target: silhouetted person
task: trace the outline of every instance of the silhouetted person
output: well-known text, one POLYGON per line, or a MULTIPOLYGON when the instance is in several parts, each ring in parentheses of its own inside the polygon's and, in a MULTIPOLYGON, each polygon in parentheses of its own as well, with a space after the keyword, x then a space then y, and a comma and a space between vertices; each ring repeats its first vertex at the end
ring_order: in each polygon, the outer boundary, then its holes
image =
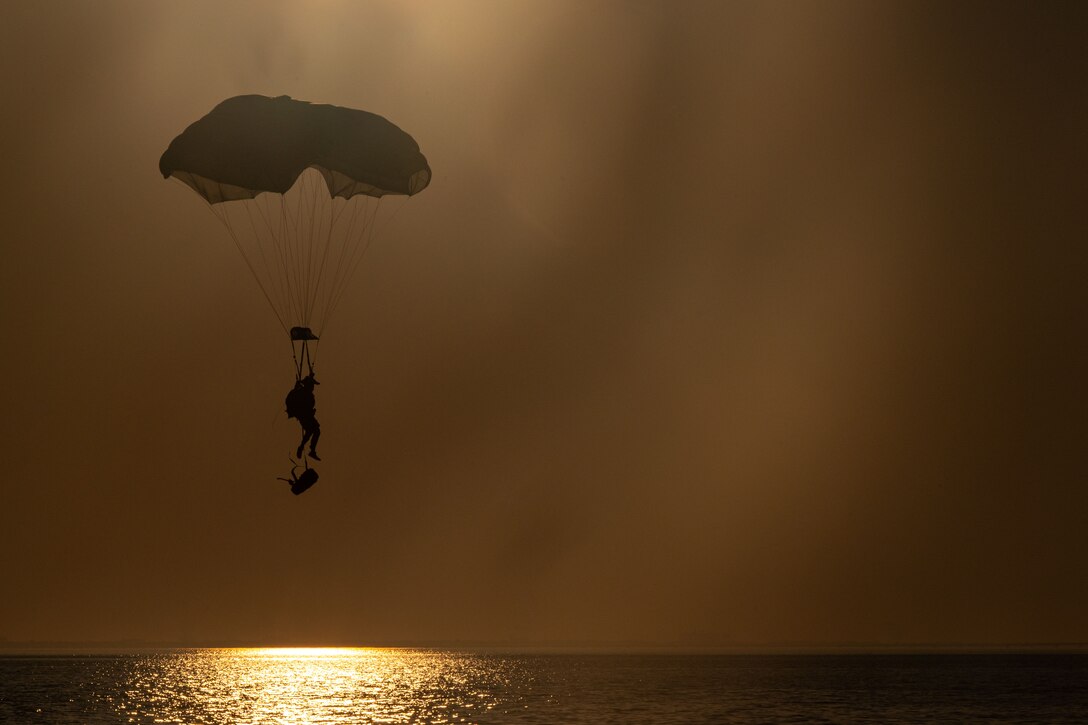
POLYGON ((293 468, 290 474, 290 479, 277 478, 277 480, 288 482, 291 486, 291 490, 294 495, 298 495, 310 488, 317 480, 319 476, 315 469, 310 469, 307 464, 302 475, 296 477, 297 465, 293 468))
POLYGON ((297 418, 303 431, 303 436, 296 453, 296 458, 302 458, 305 447, 308 441, 310 445, 309 456, 316 460, 321 460, 316 451, 316 446, 320 436, 320 425, 316 419, 314 388, 318 383, 311 372, 308 376, 297 381, 293 390, 288 393, 285 400, 287 416, 297 418))

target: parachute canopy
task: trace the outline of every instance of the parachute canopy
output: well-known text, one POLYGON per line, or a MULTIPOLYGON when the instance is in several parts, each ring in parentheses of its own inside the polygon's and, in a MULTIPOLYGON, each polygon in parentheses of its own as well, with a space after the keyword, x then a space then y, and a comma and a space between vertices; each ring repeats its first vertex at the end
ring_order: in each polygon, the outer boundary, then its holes
POLYGON ((375 235, 397 211, 379 220, 383 197, 399 195, 403 201, 427 187, 432 171, 414 139, 384 117, 364 111, 279 97, 248 95, 226 99, 175 138, 160 158, 159 167, 164 178, 176 177, 202 197, 226 228, 291 343, 299 379, 306 367, 312 372, 317 343, 375 235))
POLYGON ((383 117, 365 111, 296 100, 284 95, 274 98, 257 95, 246 95, 228 98, 174 139, 160 159, 159 168, 165 179, 175 175, 212 204, 255 197, 262 192, 286 193, 305 169, 314 168, 323 176, 331 196, 347 199, 359 194, 375 197, 391 194, 415 195, 430 183, 431 171, 414 138, 383 117))

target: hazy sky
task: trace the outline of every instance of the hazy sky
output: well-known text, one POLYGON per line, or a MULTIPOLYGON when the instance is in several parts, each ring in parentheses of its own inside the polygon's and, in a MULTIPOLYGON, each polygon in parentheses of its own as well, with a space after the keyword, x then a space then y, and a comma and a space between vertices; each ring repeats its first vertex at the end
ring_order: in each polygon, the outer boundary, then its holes
POLYGON ((1088 13, 1082 3, 711 2, 133 2, 5 2, 0 10, 0 241, 0 328, 5 334, 2 449, 7 488, 0 502, 0 636, 9 640, 121 640, 365 645, 406 643, 776 645, 1088 642, 1088 229, 1084 178, 1088 151, 1088 13), (318 407, 323 430, 319 484, 297 499, 280 483, 299 432, 281 413, 293 376, 286 339, 225 232, 195 193, 158 175, 157 160, 172 138, 223 99, 249 92, 369 109, 391 119, 418 139, 435 175, 377 240, 322 342, 318 407))

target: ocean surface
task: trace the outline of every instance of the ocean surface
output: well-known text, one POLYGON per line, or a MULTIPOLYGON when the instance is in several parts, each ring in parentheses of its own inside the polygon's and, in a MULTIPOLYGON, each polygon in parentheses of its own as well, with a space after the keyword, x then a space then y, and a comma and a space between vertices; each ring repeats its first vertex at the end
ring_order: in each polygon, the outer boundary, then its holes
POLYGON ((829 655, 523 654, 430 650, 378 649, 203 649, 114 652, 106 654, 33 653, 0 655, 0 723, 183 723, 187 724, 528 723, 1088 723, 1088 654, 907 655, 829 655))

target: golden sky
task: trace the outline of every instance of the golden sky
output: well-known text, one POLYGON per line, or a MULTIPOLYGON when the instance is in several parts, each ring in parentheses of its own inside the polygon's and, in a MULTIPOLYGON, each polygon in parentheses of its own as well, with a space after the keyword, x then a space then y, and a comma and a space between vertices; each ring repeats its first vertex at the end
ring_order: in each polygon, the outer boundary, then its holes
POLYGON ((1084 190, 1088 14, 1080 3, 764 2, 146 2, 6 2, 0 10, 0 260, 5 493, 0 508, 0 638, 375 645, 420 643, 750 645, 1086 643, 1088 287, 1084 190), (435 175, 377 239, 322 342, 317 406, 323 429, 319 485, 297 499, 280 483, 298 435, 281 406, 293 378, 288 342, 222 227, 188 188, 161 178, 156 163, 171 139, 225 98, 246 93, 288 96, 379 112, 416 137, 435 175))

